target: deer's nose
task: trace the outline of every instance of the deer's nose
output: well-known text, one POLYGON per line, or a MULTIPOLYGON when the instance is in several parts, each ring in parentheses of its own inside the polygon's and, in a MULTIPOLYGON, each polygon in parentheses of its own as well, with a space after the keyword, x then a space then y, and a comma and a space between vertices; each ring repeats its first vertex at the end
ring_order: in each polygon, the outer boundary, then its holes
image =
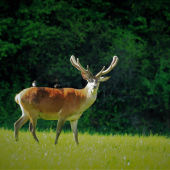
POLYGON ((97 85, 94 85, 94 89, 98 88, 97 87, 97 85))

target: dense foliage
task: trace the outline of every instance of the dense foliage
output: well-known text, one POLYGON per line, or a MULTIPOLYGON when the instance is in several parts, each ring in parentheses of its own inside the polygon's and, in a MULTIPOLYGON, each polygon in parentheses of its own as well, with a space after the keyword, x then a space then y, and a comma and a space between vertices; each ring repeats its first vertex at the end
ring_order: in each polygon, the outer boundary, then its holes
MULTIPOLYGON (((0 122, 1 126, 7 126, 12 125, 20 117, 21 113, 19 106, 14 101, 15 94, 25 88, 30 87, 33 80, 37 80, 39 86, 48 86, 53 87, 54 84, 58 83, 63 87, 83 88, 86 83, 82 79, 80 74, 70 63, 69 59, 72 54, 79 58, 83 66, 90 64, 91 69, 94 74, 101 70, 103 65, 109 66, 114 54, 119 57, 119 62, 112 72, 108 73, 113 77, 106 82, 100 85, 98 97, 94 105, 85 112, 79 122, 78 128, 81 129, 85 128, 91 130, 114 133, 118 132, 139 133, 168 133, 170 124, 170 103, 169 99, 170 89, 170 60, 169 56, 170 52, 170 2, 165 0, 145 0, 137 2, 133 0, 123 1, 118 2, 106 0, 91 0, 87 1, 79 0, 60 1, 50 0, 28 0, 24 1, 18 0, 15 1, 5 0, 0 2, 0 66, 0 122)), ((48 125, 54 126, 57 123, 53 121, 46 121, 39 124, 48 125)))

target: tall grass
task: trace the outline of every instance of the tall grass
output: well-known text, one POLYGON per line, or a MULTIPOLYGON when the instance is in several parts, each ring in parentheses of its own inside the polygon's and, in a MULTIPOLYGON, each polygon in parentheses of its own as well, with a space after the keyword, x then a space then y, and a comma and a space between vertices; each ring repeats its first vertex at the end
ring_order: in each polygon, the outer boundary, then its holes
POLYGON ((39 144, 35 142, 30 132, 24 132, 20 131, 20 138, 19 142, 14 142, 14 132, 11 130, 6 130, 2 128, 0 131, 0 169, 14 168, 17 169, 21 168, 24 169, 39 169, 37 168, 46 169, 60 169, 58 168, 67 169, 119 169, 117 168, 126 169, 170 169, 170 139, 162 136, 151 136, 147 137, 141 136, 116 135, 112 136, 112 135, 107 136, 95 134, 94 135, 84 134, 79 134, 79 139, 80 145, 76 146, 73 135, 72 133, 66 133, 62 132, 60 136, 58 144, 54 146, 55 137, 56 133, 52 131, 48 132, 36 132, 40 142, 39 144))

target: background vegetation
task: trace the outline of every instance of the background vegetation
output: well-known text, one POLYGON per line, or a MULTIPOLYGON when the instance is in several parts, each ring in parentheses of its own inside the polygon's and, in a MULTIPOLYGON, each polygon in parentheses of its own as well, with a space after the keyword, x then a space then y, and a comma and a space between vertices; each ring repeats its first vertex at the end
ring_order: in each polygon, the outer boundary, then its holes
MULTIPOLYGON (((105 83, 100 85, 100 90, 97 101, 83 115, 80 119, 78 127, 81 130, 86 129, 101 132, 118 133, 142 133, 146 134, 150 132, 155 133, 168 134, 170 125, 170 102, 169 98, 170 90, 170 27, 170 1, 164 0, 157 0, 153 1, 149 0, 138 1, 132 0, 125 1, 97 0, 63 0, 59 1, 51 0, 2 0, 0 3, 0 87, 0 125, 5 127, 13 126, 13 123, 20 117, 21 113, 19 106, 14 101, 14 96, 23 89, 31 86, 32 80, 37 80, 39 86, 46 86, 53 87, 57 82, 63 87, 83 88, 86 84, 82 79, 80 74, 70 63, 69 59, 72 54, 79 58, 84 67, 88 64, 95 75, 104 65, 108 66, 112 59, 113 55, 119 56, 119 62, 113 71, 108 74, 112 77, 105 83)), ((42 121, 38 123, 38 127, 55 127, 56 121, 42 121)))

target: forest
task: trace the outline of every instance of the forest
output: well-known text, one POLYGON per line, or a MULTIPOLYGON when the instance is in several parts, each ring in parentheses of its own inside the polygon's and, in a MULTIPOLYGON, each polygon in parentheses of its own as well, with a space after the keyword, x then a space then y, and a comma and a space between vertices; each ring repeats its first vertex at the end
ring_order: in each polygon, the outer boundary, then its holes
MULTIPOLYGON (((13 128, 13 125, 21 115, 21 110, 14 100, 15 95, 23 89, 31 87, 35 79, 38 87, 49 87, 53 88, 55 84, 59 84, 61 87, 84 88, 87 82, 82 79, 80 72, 73 67, 70 62, 71 55, 75 55, 75 57, 80 59, 81 64, 85 67, 89 65, 91 70, 94 74, 98 73, 104 66, 108 67, 112 60, 113 56, 118 56, 119 60, 117 66, 106 76, 112 76, 108 81, 100 84, 97 100, 89 109, 85 111, 79 120, 78 129, 82 131, 117 134, 115 133, 142 134, 160 134, 169 135, 170 129, 170 46, 170 1, 166 0, 143 0, 141 1, 129 0, 116 1, 114 0, 29 0, 1 0, 0 5, 0 127, 13 128)), ((56 128, 57 121, 38 120, 37 126, 39 129, 50 128, 56 128)), ((66 122, 65 129, 70 128, 66 122)))

